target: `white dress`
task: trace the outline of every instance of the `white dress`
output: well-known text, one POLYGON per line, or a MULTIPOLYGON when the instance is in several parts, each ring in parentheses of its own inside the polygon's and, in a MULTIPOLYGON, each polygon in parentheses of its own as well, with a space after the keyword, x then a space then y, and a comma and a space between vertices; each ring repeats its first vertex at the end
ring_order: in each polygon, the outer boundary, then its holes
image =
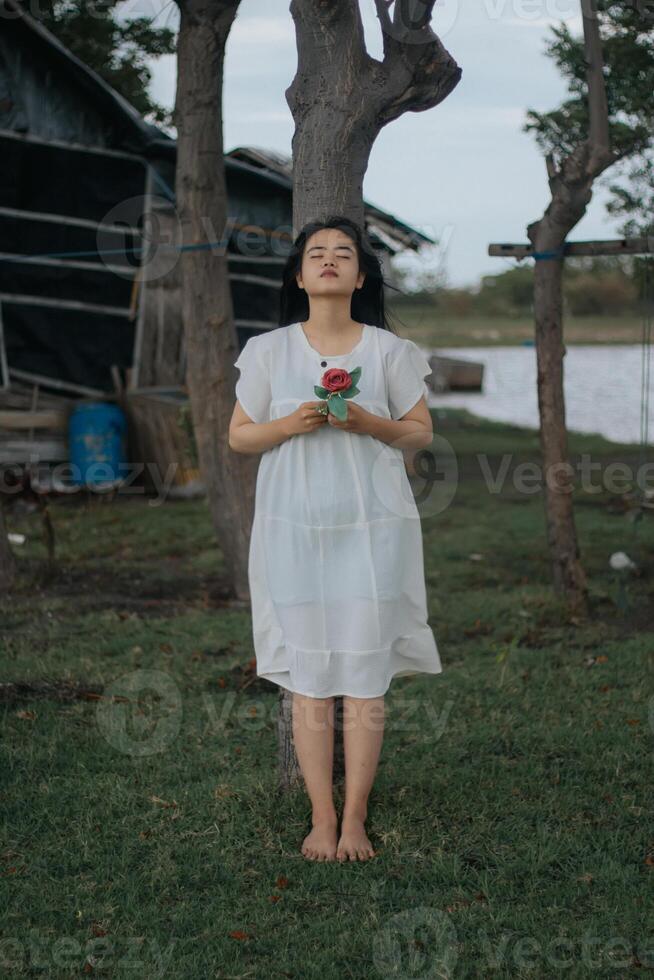
MULTIPOLYGON (((402 451, 366 434, 351 433, 325 424, 310 433, 295 435, 261 454, 257 475, 254 514, 249 552, 249 570, 254 648, 258 675, 290 691, 318 698, 342 694, 367 699, 385 694, 393 677, 443 671, 435 639, 427 618, 421 522, 405 468, 402 451)), ((362 369, 354 400, 366 410, 387 418, 400 419, 429 391, 424 379, 432 371, 426 358, 412 341, 365 323, 361 339, 348 355, 322 356, 309 342, 299 322, 249 338, 235 363, 240 373, 234 392, 245 413, 255 422, 266 422, 292 413, 302 401, 318 401, 314 388, 328 368, 362 369)))

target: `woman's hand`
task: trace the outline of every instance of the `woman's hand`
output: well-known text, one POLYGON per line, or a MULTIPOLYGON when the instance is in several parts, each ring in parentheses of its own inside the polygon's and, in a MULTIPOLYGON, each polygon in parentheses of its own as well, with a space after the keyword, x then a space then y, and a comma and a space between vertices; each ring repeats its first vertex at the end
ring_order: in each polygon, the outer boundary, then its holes
POLYGON ((310 433, 326 423, 327 419, 327 415, 319 413, 316 409, 320 407, 325 408, 325 401, 308 401, 300 404, 295 411, 284 417, 285 429, 288 436, 310 433))
POLYGON ((327 418, 329 424, 336 428, 342 429, 346 431, 362 434, 371 434, 372 426, 379 417, 366 410, 353 401, 348 399, 347 402, 347 417, 346 421, 340 422, 331 412, 327 418))

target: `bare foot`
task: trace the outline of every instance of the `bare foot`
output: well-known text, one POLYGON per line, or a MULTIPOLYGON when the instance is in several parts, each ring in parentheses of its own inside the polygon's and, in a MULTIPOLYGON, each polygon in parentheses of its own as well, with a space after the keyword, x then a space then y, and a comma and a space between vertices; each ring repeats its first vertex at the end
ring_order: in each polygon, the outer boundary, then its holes
POLYGON ((336 857, 338 861, 357 860, 366 860, 375 856, 375 852, 365 831, 364 821, 357 817, 343 817, 340 838, 338 842, 336 857))
POLYGON ((302 854, 309 860, 326 861, 331 861, 335 859, 336 853, 337 831, 337 819, 314 820, 312 829, 303 842, 301 849, 302 854))

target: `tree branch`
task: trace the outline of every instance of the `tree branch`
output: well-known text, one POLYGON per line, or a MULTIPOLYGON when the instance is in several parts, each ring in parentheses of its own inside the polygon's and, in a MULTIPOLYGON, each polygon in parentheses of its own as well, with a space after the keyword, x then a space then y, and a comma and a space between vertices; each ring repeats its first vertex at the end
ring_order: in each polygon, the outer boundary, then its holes
POLYGON ((431 28, 431 19, 436 0, 374 0, 383 35, 384 58, 379 72, 383 80, 377 91, 377 100, 380 123, 384 125, 408 111, 422 111, 433 107, 445 99, 460 81, 462 71, 431 28), (395 1, 392 20, 388 11, 395 1))
POLYGON ((431 29, 431 19, 436 0, 375 0, 376 11, 383 32, 384 56, 393 47, 394 42, 407 43, 426 43, 431 40, 437 40, 436 36, 431 29), (395 1, 392 21, 389 15, 390 8, 395 1))
POLYGON ((599 27, 599 19, 597 9, 597 0, 586 0, 582 4, 582 11, 585 53, 587 70, 589 128, 588 141, 589 146, 588 165, 588 176, 592 178, 607 168, 607 160, 613 159, 610 146, 608 106, 603 68, 604 62, 599 27))

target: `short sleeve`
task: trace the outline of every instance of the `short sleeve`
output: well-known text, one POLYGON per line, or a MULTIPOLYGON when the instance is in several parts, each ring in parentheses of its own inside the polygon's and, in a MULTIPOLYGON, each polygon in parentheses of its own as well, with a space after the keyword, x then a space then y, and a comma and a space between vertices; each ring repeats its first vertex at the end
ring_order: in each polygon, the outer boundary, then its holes
POLYGON ((398 420, 413 408, 424 394, 428 402, 429 389, 424 379, 432 374, 432 369, 427 359, 413 341, 403 338, 400 347, 388 355, 388 393, 391 418, 398 420))
POLYGON ((240 374, 235 386, 235 395, 245 412, 253 422, 260 423, 269 421, 269 414, 271 399, 271 387, 269 373, 258 336, 248 338, 235 363, 235 367, 239 368, 240 374))

